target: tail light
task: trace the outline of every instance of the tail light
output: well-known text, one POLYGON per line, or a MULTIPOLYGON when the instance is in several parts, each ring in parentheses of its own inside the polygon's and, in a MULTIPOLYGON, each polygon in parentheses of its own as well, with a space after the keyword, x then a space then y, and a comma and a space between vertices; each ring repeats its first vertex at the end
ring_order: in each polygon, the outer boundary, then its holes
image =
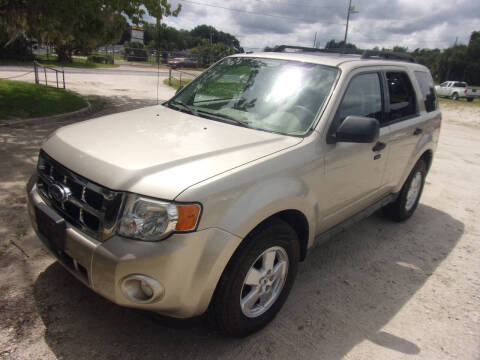
POLYGON ((467 89, 465 89, 464 91, 465 95, 467 93, 467 89))

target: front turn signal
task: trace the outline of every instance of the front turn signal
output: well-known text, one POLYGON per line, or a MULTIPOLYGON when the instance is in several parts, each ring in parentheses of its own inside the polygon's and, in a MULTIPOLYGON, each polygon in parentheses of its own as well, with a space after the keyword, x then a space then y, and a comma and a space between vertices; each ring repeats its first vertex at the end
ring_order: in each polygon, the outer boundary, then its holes
POLYGON ((192 204, 184 205, 176 204, 178 214, 178 218, 176 226, 175 231, 191 231, 195 230, 198 223, 201 210, 201 206, 198 204, 192 204))

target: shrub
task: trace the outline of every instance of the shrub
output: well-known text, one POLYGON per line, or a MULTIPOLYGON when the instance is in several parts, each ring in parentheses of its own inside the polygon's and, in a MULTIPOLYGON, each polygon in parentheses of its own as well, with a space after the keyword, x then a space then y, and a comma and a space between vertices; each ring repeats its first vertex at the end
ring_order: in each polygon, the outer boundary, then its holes
POLYGON ((147 61, 148 59, 148 54, 147 50, 139 48, 125 48, 124 51, 124 55, 126 60, 129 61, 147 61))
POLYGON ((9 39, 6 32, 4 28, 0 26, 0 59, 4 59, 25 61, 29 61, 34 59, 31 48, 31 44, 22 34, 18 37, 12 42, 9 45, 5 46, 9 39))
POLYGON ((100 54, 92 54, 87 57, 87 61, 89 62, 98 63, 109 64, 113 64, 114 62, 113 56, 112 55, 100 54))

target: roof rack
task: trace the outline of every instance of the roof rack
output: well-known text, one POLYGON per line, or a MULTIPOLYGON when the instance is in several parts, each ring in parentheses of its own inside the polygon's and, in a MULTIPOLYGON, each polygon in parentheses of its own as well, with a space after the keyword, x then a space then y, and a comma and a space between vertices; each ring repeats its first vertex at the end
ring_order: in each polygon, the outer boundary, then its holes
POLYGON ((323 49, 308 47, 285 45, 282 45, 275 47, 274 52, 285 52, 286 49, 299 50, 303 52, 316 52, 329 53, 348 54, 352 54, 361 55, 361 59, 381 58, 391 60, 395 60, 406 61, 415 63, 416 62, 414 57, 410 55, 405 53, 391 52, 387 51, 367 50, 354 49, 344 48, 337 48, 323 49))
POLYGON ((369 50, 365 50, 362 55, 361 59, 369 59, 373 57, 377 57, 386 59, 391 60, 397 60, 406 61, 414 63, 416 63, 416 61, 414 57, 410 55, 405 53, 391 52, 385 51, 369 50))
POLYGON ((299 50, 305 52, 315 52, 330 53, 349 54, 353 54, 362 55, 363 51, 358 49, 340 48, 334 48, 324 49, 309 47, 296 46, 286 45, 281 45, 274 48, 274 52, 285 52, 286 49, 299 50))

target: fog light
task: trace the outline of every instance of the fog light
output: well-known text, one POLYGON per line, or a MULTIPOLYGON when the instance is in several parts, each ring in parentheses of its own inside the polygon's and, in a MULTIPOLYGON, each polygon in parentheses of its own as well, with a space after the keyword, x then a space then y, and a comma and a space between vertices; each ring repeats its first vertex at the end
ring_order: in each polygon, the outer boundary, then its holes
POLYGON ((138 274, 134 274, 126 277, 121 281, 121 289, 123 293, 130 301, 138 303, 151 303, 159 300, 163 297, 164 293, 164 289, 162 285, 156 280, 144 275, 138 274))

